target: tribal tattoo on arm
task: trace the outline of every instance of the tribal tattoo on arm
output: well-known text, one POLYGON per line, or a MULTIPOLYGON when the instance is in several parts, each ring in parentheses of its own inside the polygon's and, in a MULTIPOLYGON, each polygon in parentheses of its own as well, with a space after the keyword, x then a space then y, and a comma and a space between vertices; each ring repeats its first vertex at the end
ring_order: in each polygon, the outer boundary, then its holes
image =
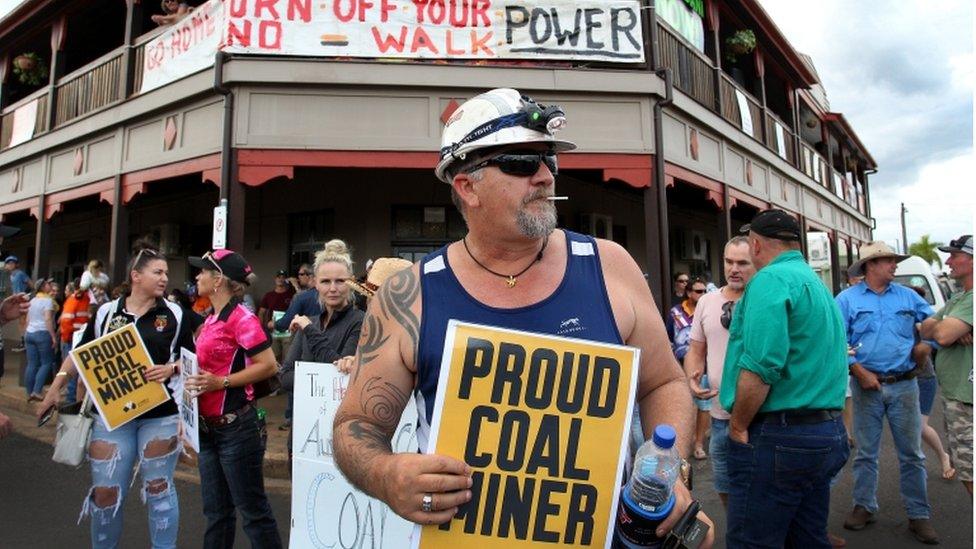
POLYGON ((402 389, 378 376, 374 376, 365 381, 358 396, 359 409, 347 410, 341 406, 334 420, 335 432, 333 443, 335 447, 335 457, 342 470, 352 483, 371 495, 378 496, 378 485, 381 480, 372 474, 371 464, 378 457, 392 453, 391 441, 409 397, 402 389))

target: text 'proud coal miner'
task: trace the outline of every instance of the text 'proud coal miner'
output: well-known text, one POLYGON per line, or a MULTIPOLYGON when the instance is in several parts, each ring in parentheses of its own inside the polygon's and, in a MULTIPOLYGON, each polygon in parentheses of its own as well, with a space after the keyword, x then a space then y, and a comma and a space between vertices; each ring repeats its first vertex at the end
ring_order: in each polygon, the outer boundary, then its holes
MULTIPOLYGON (((599 490, 590 481, 591 470, 580 465, 580 447, 584 421, 610 418, 616 410, 621 364, 613 358, 541 347, 529 350, 518 344, 470 337, 467 341, 456 399, 484 402, 472 408, 463 458, 474 470, 471 501, 460 509, 454 520, 463 520, 463 532, 552 543, 589 544, 592 540, 599 490)), ((446 531, 452 527, 452 521, 439 527, 446 531)))
POLYGON ((80 360, 79 367, 92 372, 98 384, 97 390, 103 402, 109 403, 122 398, 148 383, 145 372, 149 365, 137 363, 131 351, 136 348, 138 344, 131 331, 125 330, 88 349, 79 351, 77 355, 80 360))

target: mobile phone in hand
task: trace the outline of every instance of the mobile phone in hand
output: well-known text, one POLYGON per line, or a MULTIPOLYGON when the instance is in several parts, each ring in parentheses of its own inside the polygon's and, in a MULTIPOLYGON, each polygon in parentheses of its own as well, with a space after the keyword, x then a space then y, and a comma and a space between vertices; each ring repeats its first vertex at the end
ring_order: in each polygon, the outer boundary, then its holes
POLYGON ((37 426, 40 427, 47 423, 53 416, 56 410, 57 406, 52 406, 39 418, 37 426))

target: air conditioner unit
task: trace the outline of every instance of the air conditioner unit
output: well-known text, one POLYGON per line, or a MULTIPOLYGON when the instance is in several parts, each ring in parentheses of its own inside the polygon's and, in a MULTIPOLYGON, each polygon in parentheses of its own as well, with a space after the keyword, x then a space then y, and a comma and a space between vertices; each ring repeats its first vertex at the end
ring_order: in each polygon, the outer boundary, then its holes
POLYGON ((167 223, 153 227, 152 233, 154 240, 158 243, 160 251, 167 255, 178 255, 180 250, 180 236, 179 225, 174 223, 167 223))
POLYGON ((612 216, 594 213, 583 213, 581 216, 581 231, 594 237, 611 240, 613 239, 613 220, 612 216))
POLYGON ((680 231, 678 255, 681 260, 707 260, 707 251, 706 238, 704 232, 691 230, 680 231))

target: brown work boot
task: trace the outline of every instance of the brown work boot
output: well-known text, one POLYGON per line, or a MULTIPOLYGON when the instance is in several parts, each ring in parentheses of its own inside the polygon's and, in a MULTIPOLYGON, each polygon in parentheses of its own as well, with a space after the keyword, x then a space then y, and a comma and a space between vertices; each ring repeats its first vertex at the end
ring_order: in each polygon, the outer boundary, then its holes
POLYGON ((914 535, 917 540, 926 544, 935 545, 939 544, 939 538, 929 519, 925 518, 919 519, 909 519, 909 529, 914 535))
POLYGON ((862 506, 856 505, 849 516, 845 521, 843 527, 846 529, 855 531, 864 529, 869 524, 875 522, 875 518, 873 514, 869 512, 862 506))

